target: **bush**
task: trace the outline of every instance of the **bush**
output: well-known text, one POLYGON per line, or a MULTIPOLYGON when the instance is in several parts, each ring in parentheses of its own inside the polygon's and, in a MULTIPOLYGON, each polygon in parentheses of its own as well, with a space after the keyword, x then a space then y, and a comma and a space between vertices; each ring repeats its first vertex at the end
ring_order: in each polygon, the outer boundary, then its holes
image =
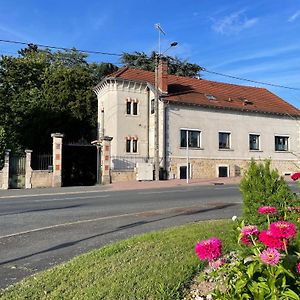
POLYGON ((279 174, 277 170, 270 170, 270 159, 264 162, 257 163, 252 159, 249 165, 249 167, 241 181, 240 188, 243 198, 243 218, 246 224, 262 224, 265 218, 261 215, 257 215, 258 208, 264 206, 275 206, 277 209, 277 214, 283 219, 287 207, 299 205, 299 199, 294 195, 285 181, 279 174))

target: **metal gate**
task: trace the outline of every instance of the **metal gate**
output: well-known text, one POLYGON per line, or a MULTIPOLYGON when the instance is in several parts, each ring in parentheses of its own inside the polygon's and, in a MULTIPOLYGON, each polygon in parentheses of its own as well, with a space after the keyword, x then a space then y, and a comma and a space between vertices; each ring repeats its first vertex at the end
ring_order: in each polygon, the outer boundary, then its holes
POLYGON ((70 144, 64 144, 62 150, 62 186, 82 186, 93 185, 97 183, 97 147, 92 145, 70 144))
POLYGON ((9 188, 25 188, 25 179, 26 161, 26 157, 24 156, 20 156, 12 155, 11 157, 10 155, 9 170, 9 188))

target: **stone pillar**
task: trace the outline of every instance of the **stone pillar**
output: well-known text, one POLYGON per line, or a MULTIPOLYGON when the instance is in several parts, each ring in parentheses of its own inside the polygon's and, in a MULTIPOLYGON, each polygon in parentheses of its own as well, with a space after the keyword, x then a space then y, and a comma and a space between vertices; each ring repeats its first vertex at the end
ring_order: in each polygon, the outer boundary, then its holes
POLYGON ((60 133, 54 133, 50 135, 53 139, 53 172, 52 183, 52 187, 61 187, 62 185, 62 143, 64 135, 60 133))
POLYGON ((8 150, 5 150, 4 165, 3 169, 2 170, 2 185, 1 189, 3 189, 7 190, 9 187, 9 159, 11 150, 10 149, 6 149, 8 150))
POLYGON ((101 139, 102 149, 101 147, 102 152, 101 154, 102 178, 101 183, 103 184, 107 184, 111 183, 111 157, 110 153, 111 147, 111 143, 112 137, 105 136, 101 139))
POLYGON ((32 150, 25 150, 26 156, 25 173, 25 189, 31 189, 32 187, 31 181, 32 177, 32 173, 33 171, 31 167, 31 160, 32 150))

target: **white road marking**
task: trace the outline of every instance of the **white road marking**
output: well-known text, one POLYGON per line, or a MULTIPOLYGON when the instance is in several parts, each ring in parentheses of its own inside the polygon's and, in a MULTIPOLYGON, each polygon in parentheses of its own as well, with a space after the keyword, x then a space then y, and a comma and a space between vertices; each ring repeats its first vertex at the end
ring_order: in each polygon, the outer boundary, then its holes
POLYGON ((102 198, 106 198, 112 196, 110 195, 96 195, 98 196, 93 196, 77 197, 73 197, 59 198, 55 198, 39 200, 34 200, 31 202, 50 202, 55 201, 68 200, 85 199, 102 198))
MULTIPOLYGON (((188 206, 180 207, 175 207, 162 209, 145 211, 139 212, 130 213, 118 215, 108 216, 91 219, 82 220, 71 222, 53 225, 24 231, 6 235, 0 236, 0 240, 3 239, 18 236, 35 232, 43 231, 45 230, 74 225, 87 223, 106 220, 124 217, 135 216, 137 216, 141 214, 154 213, 164 213, 171 212, 174 210, 182 209, 201 208, 206 208, 208 203, 201 205, 188 206)), ((213 206, 214 204, 215 203, 210 203, 212 204, 208 206, 213 206)))
POLYGON ((64 192, 52 193, 36 194, 32 194, 14 195, 0 196, 0 199, 15 198, 19 198, 36 197, 45 196, 62 195, 78 194, 93 193, 97 193, 110 192, 107 190, 91 190, 87 191, 82 191, 74 192, 76 191, 70 192, 64 192))

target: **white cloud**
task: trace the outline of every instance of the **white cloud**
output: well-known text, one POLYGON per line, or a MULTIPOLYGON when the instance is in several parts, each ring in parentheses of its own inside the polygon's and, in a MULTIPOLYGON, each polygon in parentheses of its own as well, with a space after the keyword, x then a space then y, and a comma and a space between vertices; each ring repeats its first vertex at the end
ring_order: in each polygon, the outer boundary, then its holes
POLYGON ((229 35, 234 33, 238 33, 245 29, 252 27, 258 22, 258 18, 248 18, 245 13, 245 10, 242 10, 235 12, 219 20, 212 19, 213 21, 213 27, 212 25, 213 30, 217 32, 217 33, 229 35))
POLYGON ((299 10, 291 16, 288 20, 288 22, 294 22, 299 16, 300 18, 300 10, 299 10))
POLYGON ((232 64, 259 59, 264 58, 269 58, 278 56, 284 54, 300 50, 300 46, 297 44, 293 44, 295 45, 290 45, 282 47, 274 48, 275 47, 269 48, 267 48, 263 50, 246 55, 240 56, 236 53, 235 58, 224 61, 224 60, 220 63, 215 64, 210 67, 215 69, 218 68, 232 64))

